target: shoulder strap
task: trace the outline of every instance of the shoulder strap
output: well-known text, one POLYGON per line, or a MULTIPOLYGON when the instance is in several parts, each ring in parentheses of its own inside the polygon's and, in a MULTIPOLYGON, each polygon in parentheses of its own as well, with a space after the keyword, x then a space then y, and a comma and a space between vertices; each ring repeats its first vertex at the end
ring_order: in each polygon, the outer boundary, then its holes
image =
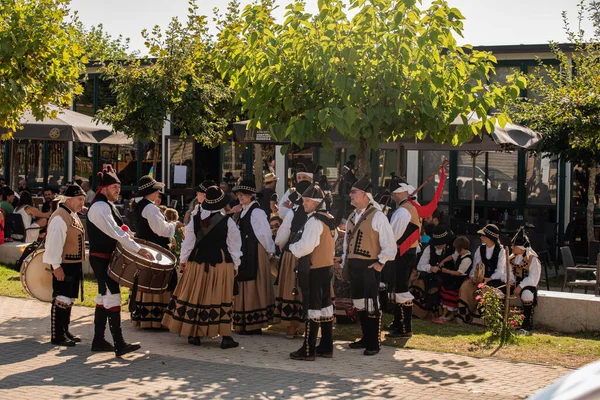
POLYGON ((215 213, 218 215, 214 215, 210 217, 211 219, 209 226, 205 228, 201 227, 195 232, 196 236, 196 240, 195 245, 196 246, 204 239, 213 228, 225 218, 228 217, 221 212, 219 213, 215 213))

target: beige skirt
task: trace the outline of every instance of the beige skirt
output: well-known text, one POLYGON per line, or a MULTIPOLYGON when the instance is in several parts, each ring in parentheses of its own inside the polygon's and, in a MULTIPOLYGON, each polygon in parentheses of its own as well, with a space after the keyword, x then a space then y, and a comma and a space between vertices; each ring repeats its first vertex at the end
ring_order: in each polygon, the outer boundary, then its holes
POLYGON ((231 336, 231 324, 234 275, 234 265, 230 263, 221 263, 214 266, 208 266, 208 272, 205 271, 206 263, 200 264, 188 261, 186 270, 183 274, 175 290, 163 319, 161 323, 172 332, 182 336, 199 337, 231 336))
POLYGON ((476 299, 478 289, 477 284, 470 279, 466 279, 461 286, 459 292, 459 298, 458 303, 459 313, 462 317, 466 317, 468 319, 474 317, 479 317, 480 315, 477 308, 478 302, 476 299))
POLYGON ((158 329, 162 328, 162 320, 172 296, 172 292, 168 291, 159 294, 143 293, 138 291, 136 295, 136 308, 131 314, 131 322, 134 327, 139 327, 143 329, 158 329))
POLYGON ((293 290, 296 285, 296 276, 294 270, 298 259, 289 251, 284 251, 279 272, 279 279, 275 301, 275 308, 274 312, 273 323, 286 327, 292 327, 299 328, 304 327, 302 300, 299 288, 297 288, 298 295, 293 295, 293 290))
POLYGON ((275 305, 275 300, 272 275, 270 271, 270 258, 263 246, 259 244, 257 279, 252 281, 238 282, 239 292, 234 298, 233 313, 233 325, 236 332, 248 331, 257 329, 266 328, 272 322, 275 305))

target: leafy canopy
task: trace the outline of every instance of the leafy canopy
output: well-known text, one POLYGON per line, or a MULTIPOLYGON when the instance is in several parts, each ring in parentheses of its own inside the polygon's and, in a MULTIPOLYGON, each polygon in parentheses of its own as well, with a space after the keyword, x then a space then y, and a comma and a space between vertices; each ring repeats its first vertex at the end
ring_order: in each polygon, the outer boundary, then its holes
MULTIPOLYGON (((273 137, 281 141, 288 140, 298 145, 317 140, 330 144, 328 135, 332 128, 352 142, 376 149, 381 141, 430 135, 438 142, 450 142, 456 145, 466 141, 486 127, 491 132, 497 119, 488 115, 488 110, 501 108, 508 98, 514 98, 525 85, 525 79, 511 80, 507 86, 501 87, 486 83, 494 72, 495 58, 488 52, 475 51, 469 46, 458 46, 454 35, 461 35, 464 16, 442 0, 435 0, 427 10, 420 10, 421 1, 412 0, 354 0, 350 1, 351 18, 340 0, 318 0, 318 15, 307 14, 303 1, 296 1, 288 6, 283 23, 276 23, 272 15, 274 5, 271 0, 261 0, 240 10, 236 1, 231 3, 225 18, 219 25, 217 69, 236 91, 235 98, 251 120, 250 127, 268 126, 273 137), (461 115, 466 124, 457 130, 449 129, 452 121, 461 115), (482 121, 467 127, 466 119, 470 112, 476 113, 482 121)), ((503 113, 498 119, 502 126, 508 119, 503 113)))
POLYGON ((82 46, 71 38, 74 34, 74 28, 65 24, 64 20, 68 14, 68 0, 3 0, 0 4, 0 100, 0 129, 7 131, 4 137, 9 137, 18 129, 21 117, 26 110, 30 109, 35 117, 40 120, 48 116, 55 116, 56 112, 48 109, 47 104, 52 103, 69 108, 74 95, 81 93, 81 87, 78 81, 87 61, 82 46))

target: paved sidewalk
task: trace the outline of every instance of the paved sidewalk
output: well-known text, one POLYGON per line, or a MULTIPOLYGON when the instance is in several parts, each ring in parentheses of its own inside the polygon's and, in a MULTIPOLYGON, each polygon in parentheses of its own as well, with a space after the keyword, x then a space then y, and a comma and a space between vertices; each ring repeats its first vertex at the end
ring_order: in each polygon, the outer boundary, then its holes
POLYGON ((347 348, 344 342, 337 342, 333 359, 318 359, 314 362, 291 361, 287 355, 301 345, 301 340, 289 340, 277 333, 268 332, 260 336, 237 336, 240 345, 238 349, 220 350, 220 339, 206 340, 201 347, 189 346, 186 339, 166 332, 152 332, 133 329, 127 320, 123 322, 125 340, 142 342, 142 350, 119 359, 108 353, 93 353, 89 351, 93 330, 92 309, 80 307, 73 308, 72 331, 85 339, 74 348, 59 348, 49 344, 49 304, 32 300, 0 297, 0 398, 77 399, 81 398, 116 399, 162 399, 267 398, 272 399, 295 398, 342 398, 473 399, 506 399, 523 398, 570 371, 566 368, 471 357, 424 351, 399 349, 384 346, 379 356, 368 357, 347 348))

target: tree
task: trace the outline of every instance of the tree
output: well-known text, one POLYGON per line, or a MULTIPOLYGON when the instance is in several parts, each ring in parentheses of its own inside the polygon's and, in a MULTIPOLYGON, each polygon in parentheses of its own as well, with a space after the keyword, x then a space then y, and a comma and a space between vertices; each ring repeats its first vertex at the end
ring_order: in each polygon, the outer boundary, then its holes
POLYGON ((84 50, 78 43, 70 40, 74 28, 65 25, 63 21, 67 17, 69 0, 9 0, 0 2, 0 129, 8 133, 2 135, 4 139, 10 138, 19 126, 21 117, 28 108, 38 120, 53 114, 47 107, 50 102, 61 106, 70 106, 74 95, 78 94, 82 91, 79 81, 85 63, 84 50))
MULTIPOLYGON (((458 46, 454 36, 461 34, 463 17, 457 9, 449 7, 444 0, 435 1, 427 10, 422 11, 415 0, 350 0, 350 9, 355 15, 350 19, 341 0, 319 0, 317 15, 306 14, 303 1, 296 1, 288 6, 284 23, 276 23, 271 14, 274 7, 272 0, 261 0, 240 12, 237 2, 233 2, 219 27, 217 68, 236 91, 235 97, 250 119, 249 128, 268 126, 273 137, 279 141, 287 140, 300 146, 309 141, 320 141, 330 146, 329 133, 333 128, 358 148, 358 174, 363 175, 366 168, 366 154, 369 149, 377 149, 380 142, 404 138, 431 136, 437 142, 449 142, 458 145, 484 130, 493 131, 496 117, 487 115, 490 109, 502 107, 508 98, 516 97, 527 81, 521 77, 503 88, 486 83, 494 71, 495 58, 490 53, 475 51, 469 46, 458 46), (451 121, 461 115, 466 124, 455 131, 450 129, 451 121), (465 118, 473 111, 482 121, 467 127, 465 118)), ((507 120, 506 114, 497 117, 502 126, 507 120)))
POLYGON ((91 62, 98 62, 126 60, 139 55, 139 51, 129 51, 130 38, 125 38, 121 35, 115 38, 104 31, 103 23, 96 26, 87 27, 79 20, 77 12, 73 12, 70 24, 74 30, 74 35, 72 39, 80 44, 83 48, 87 59, 91 62))
MULTIPOLYGON (((549 157, 558 157, 564 161, 580 165, 588 171, 587 228, 587 236, 589 241, 595 240, 593 222, 596 179, 600 149, 600 47, 600 33, 597 29, 591 38, 586 41, 581 25, 587 14, 584 2, 580 2, 578 16, 579 28, 574 31, 570 27, 567 15, 563 13, 564 27, 570 42, 568 54, 555 42, 550 45, 558 64, 553 66, 541 62, 534 72, 528 76, 528 87, 535 96, 511 102, 508 109, 512 117, 518 122, 542 133, 543 137, 536 149, 537 153, 549 157)), ((600 28, 595 17, 594 9, 590 9, 592 21, 596 21, 596 29, 600 28)))
MULTIPOLYGON (((116 99, 116 105, 105 107, 96 114, 97 119, 112 124, 113 128, 137 139, 152 139, 155 143, 155 154, 157 154, 157 144, 165 122, 171 121, 175 129, 180 130, 182 136, 190 135, 203 145, 214 146, 225 141, 228 134, 228 127, 235 115, 231 106, 232 92, 220 78, 214 69, 211 56, 212 46, 208 32, 206 17, 198 15, 196 1, 190 1, 189 16, 185 25, 174 17, 165 33, 157 26, 150 32, 142 31, 149 54, 156 59, 137 60, 131 63, 111 63, 106 69, 104 78, 109 80, 111 89, 116 99)), ((153 167, 156 171, 156 160, 153 167)))

